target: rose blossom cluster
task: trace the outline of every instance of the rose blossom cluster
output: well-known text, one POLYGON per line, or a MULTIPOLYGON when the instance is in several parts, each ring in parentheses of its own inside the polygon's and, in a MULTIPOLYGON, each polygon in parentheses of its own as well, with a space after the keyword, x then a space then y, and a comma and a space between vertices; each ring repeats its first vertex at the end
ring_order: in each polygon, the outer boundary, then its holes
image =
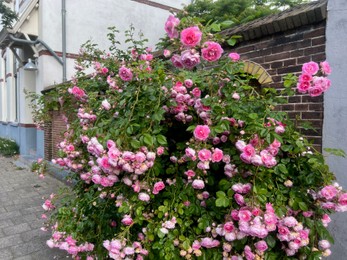
MULTIPOLYGON (((322 208, 339 212, 346 212, 347 210, 347 193, 343 192, 342 187, 338 185, 340 184, 335 183, 332 185, 328 185, 324 187, 316 193, 312 194, 315 199, 319 202, 322 208)), ((324 224, 324 219, 323 222, 324 224)))
MULTIPOLYGON (((75 259, 80 259, 78 256, 79 253, 87 252, 91 252, 94 250, 94 246, 92 243, 86 242, 82 244, 78 245, 77 246, 77 241, 70 235, 66 235, 65 232, 54 231, 51 239, 47 240, 46 244, 51 248, 58 248, 62 250, 64 250, 69 254, 71 254, 74 258, 75 259)), ((86 256, 88 257, 85 259, 91 260, 95 259, 91 256, 86 256)))
POLYGON ((122 240, 118 239, 117 239, 110 240, 106 240, 103 242, 103 246, 107 249, 109 253, 108 254, 111 259, 130 259, 143 260, 148 254, 148 250, 144 249, 141 243, 137 241, 133 242, 131 245, 127 245, 127 241, 124 239, 122 240))
POLYGON ((183 29, 179 35, 177 28, 180 22, 179 19, 171 15, 167 20, 165 25, 165 29, 170 39, 178 38, 180 35, 180 41, 184 49, 180 54, 174 54, 171 59, 173 65, 178 68, 184 68, 190 70, 197 66, 200 62, 200 57, 206 61, 211 62, 216 61, 220 59, 223 52, 223 50, 219 43, 212 41, 207 41, 200 45, 201 40, 203 34, 198 26, 193 26, 183 29), (197 49, 197 48, 201 48, 201 56, 197 49))
POLYGON ((235 145, 236 147, 241 153, 240 157, 242 161, 248 164, 252 164, 256 166, 264 166, 268 168, 274 167, 277 163, 275 156, 278 154, 281 144, 278 140, 274 140, 269 146, 259 152, 258 152, 256 147, 262 144, 262 140, 261 140, 256 136, 251 140, 249 144, 246 144, 243 140, 238 140, 235 145))
POLYGON ((329 89, 331 84, 330 80, 325 77, 331 73, 331 69, 329 65, 326 61, 320 63, 320 69, 318 64, 312 61, 307 63, 303 64, 301 76, 300 74, 299 79, 297 86, 297 90, 301 93, 308 93, 310 96, 315 97, 320 95, 329 89), (318 76, 317 73, 321 70, 322 76, 318 76))
POLYGON ((87 96, 84 90, 78 87, 79 86, 75 86, 72 88, 70 88, 69 87, 68 92, 74 96, 77 100, 84 101, 86 100, 87 96))
POLYGON ((93 114, 91 110, 88 114, 83 107, 78 109, 77 117, 80 118, 80 124, 87 127, 90 123, 94 122, 97 118, 96 115, 93 114))

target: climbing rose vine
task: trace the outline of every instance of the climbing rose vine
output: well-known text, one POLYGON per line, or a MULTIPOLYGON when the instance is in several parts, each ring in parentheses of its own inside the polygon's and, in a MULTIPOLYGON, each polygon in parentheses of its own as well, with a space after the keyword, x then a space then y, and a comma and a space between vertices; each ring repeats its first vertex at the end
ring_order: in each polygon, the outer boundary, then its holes
MULTIPOLYGON (((316 259, 330 254, 330 244, 334 241, 326 228, 330 221, 329 214, 335 211, 347 211, 347 195, 334 180, 323 158, 296 129, 286 113, 275 110, 276 105, 286 102, 274 88, 251 84, 252 77, 243 72, 243 63, 238 54, 225 51, 221 36, 211 34, 212 27, 203 27, 189 16, 182 20, 170 15, 165 25, 171 44, 164 52, 165 58, 156 58, 142 42, 133 38, 133 29, 127 32, 128 42, 134 44, 127 52, 117 49, 115 30, 108 35, 112 45, 109 52, 102 52, 89 42, 81 50, 81 56, 76 65, 77 74, 70 84, 59 87, 47 94, 46 102, 57 102, 67 127, 59 146, 59 156, 52 161, 69 171, 73 184, 72 194, 53 195, 42 205, 51 215, 48 225, 52 230, 52 238, 47 241, 48 246, 65 250, 77 259, 234 259, 316 259), (84 70, 94 73, 85 75, 84 70)), ((305 63, 299 79, 293 76, 286 79, 282 96, 291 93, 297 79, 297 91, 315 96, 329 89, 330 81, 325 77, 331 72, 328 63, 324 61, 320 65, 314 62, 305 63)))

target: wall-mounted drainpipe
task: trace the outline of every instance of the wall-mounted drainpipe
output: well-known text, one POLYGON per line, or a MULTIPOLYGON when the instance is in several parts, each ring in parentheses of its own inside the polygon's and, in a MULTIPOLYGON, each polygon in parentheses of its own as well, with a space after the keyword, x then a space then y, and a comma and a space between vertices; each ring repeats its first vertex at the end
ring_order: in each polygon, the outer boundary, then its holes
POLYGON ((66 70, 66 1, 64 0, 62 0, 62 11, 61 9, 62 17, 62 57, 63 65, 62 63, 63 69, 63 82, 67 81, 66 70))

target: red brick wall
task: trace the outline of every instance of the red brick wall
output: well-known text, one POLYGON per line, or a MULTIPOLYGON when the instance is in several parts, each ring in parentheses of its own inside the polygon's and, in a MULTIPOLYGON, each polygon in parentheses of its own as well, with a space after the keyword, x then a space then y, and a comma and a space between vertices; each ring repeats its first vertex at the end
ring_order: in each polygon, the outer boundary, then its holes
MULTIPOLYGON (((303 63, 310 61, 320 62, 325 60, 325 20, 316 24, 308 25, 284 32, 276 33, 272 35, 258 39, 241 42, 227 51, 238 52, 243 60, 250 60, 258 63, 266 69, 272 77, 274 82, 272 86, 278 89, 283 88, 282 80, 283 76, 289 73, 293 73, 299 76, 303 63)), ((289 97, 288 104, 280 106, 278 110, 288 111, 290 117, 294 119, 297 116, 312 123, 316 131, 310 130, 306 131, 302 129, 302 131, 309 139, 313 141, 316 148, 321 152, 322 140, 323 106, 323 96, 312 98, 307 95, 298 94, 295 96, 289 97)))
POLYGON ((66 125, 60 112, 61 111, 52 111, 51 114, 52 118, 52 122, 45 125, 45 137, 44 135, 45 141, 45 158, 46 160, 50 160, 57 157, 57 154, 58 150, 57 145, 64 139, 63 137, 63 133, 66 129, 66 125))

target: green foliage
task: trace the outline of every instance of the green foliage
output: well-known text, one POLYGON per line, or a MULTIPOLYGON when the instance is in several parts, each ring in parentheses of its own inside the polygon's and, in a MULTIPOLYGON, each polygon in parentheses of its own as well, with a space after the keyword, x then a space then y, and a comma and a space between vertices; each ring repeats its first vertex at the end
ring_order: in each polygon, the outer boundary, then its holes
POLYGON ((17 14, 8 7, 5 5, 4 0, 1 0, 0 3, 0 4, 1 24, 6 28, 12 28, 12 25, 14 21, 18 19, 18 18, 17 14))
POLYGON ((4 156, 12 156, 18 154, 19 154, 19 147, 15 141, 13 140, 2 138, 0 138, 0 154, 4 156))

